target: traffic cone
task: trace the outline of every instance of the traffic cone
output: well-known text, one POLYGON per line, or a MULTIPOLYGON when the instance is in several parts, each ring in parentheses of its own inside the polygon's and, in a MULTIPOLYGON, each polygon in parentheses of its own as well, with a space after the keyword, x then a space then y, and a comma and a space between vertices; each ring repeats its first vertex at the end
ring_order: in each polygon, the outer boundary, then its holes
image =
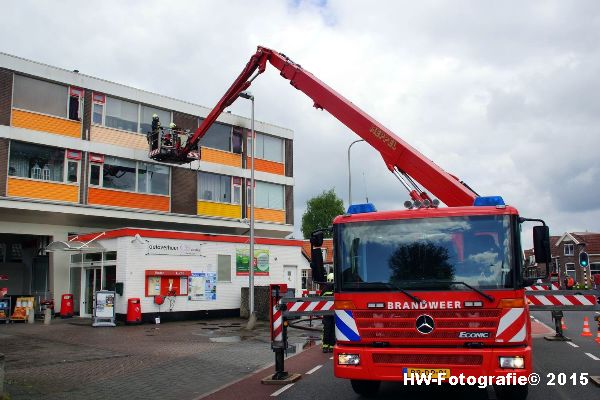
POLYGON ((566 326, 564 318, 561 318, 561 329, 564 330, 562 331, 567 330, 567 326, 566 326))
POLYGON ((583 331, 582 332, 580 336, 587 337, 591 337, 592 335, 592 334, 589 327, 589 322, 588 317, 584 317, 583 331))
POLYGON ((600 326, 597 333, 597 336, 595 340, 599 345, 600 343, 600 326))

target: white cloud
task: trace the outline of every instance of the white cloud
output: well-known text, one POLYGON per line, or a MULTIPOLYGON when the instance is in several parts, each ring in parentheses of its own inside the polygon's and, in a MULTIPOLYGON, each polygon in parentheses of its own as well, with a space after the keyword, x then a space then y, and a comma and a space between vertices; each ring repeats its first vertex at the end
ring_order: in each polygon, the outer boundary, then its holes
MULTIPOLYGON (((258 44, 281 50, 445 169, 461 178, 482 194, 501 194, 526 216, 547 218, 555 235, 567 230, 600 231, 599 173, 600 111, 598 69, 600 62, 597 34, 600 30, 600 11, 594 1, 560 2, 385 1, 378 2, 358 1, 212 1, 105 1, 101 3, 74 1, 13 1, 3 6, 4 21, 0 29, 2 51, 212 107, 241 70, 258 44)), ((357 137, 327 113, 313 109, 311 100, 287 84, 272 67, 253 83, 257 118, 295 130, 294 168, 296 181, 295 202, 297 227, 307 198, 333 186, 346 202, 347 196, 346 146, 357 137)), ((386 168, 377 152, 362 143, 353 148, 354 199, 362 199, 366 192, 379 209, 399 208, 408 196, 386 168)), ((240 101, 231 108, 234 113, 249 115, 249 105, 240 101)))

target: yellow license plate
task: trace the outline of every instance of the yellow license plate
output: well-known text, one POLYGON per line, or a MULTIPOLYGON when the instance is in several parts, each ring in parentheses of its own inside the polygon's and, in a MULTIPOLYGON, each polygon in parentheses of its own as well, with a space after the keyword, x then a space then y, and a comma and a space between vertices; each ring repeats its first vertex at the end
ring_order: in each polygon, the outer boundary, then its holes
POLYGON ((447 379, 451 376, 450 369, 428 368, 417 368, 409 367, 405 369, 408 376, 414 375, 419 376, 423 375, 427 377, 427 376, 431 375, 431 378, 437 378, 441 375, 443 378, 447 379))

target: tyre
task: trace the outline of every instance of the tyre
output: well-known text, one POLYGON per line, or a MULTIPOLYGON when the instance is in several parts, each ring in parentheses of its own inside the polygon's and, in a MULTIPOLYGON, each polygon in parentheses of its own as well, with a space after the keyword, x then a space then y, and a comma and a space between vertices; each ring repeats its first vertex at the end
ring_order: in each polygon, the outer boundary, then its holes
POLYGON ((380 381, 360 380, 351 380, 351 385, 355 393, 356 393, 365 397, 374 397, 378 393, 380 385, 380 381))
POLYGON ((498 400, 525 400, 528 395, 528 385, 508 385, 504 386, 498 385, 494 385, 494 389, 498 400))

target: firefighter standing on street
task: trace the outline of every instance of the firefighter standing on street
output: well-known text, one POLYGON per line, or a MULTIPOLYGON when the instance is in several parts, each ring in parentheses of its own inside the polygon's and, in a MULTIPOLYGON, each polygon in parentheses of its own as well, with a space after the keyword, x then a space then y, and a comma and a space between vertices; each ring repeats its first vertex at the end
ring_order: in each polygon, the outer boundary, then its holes
MULTIPOLYGON (((333 348, 335 344, 335 321, 333 315, 328 315, 323 317, 322 349, 323 353, 333 352, 333 348)), ((334 276, 333 272, 327 275, 327 282, 324 286, 321 296, 333 296, 333 288, 334 276)))

